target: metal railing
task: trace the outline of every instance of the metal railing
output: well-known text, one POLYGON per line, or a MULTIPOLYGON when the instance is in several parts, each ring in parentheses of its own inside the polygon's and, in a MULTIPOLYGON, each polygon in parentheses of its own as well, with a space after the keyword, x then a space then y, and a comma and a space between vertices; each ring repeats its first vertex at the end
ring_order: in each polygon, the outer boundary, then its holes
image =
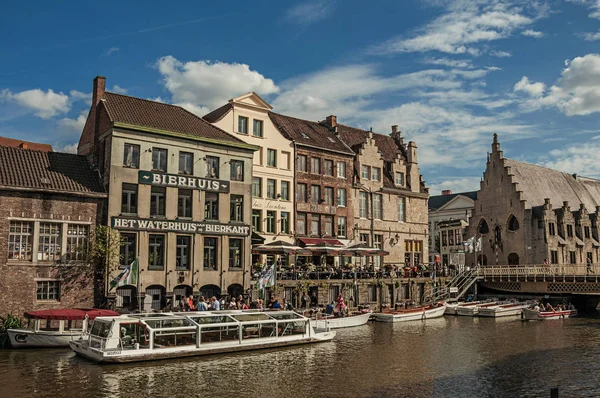
POLYGON ((600 264, 592 264, 588 265, 584 264, 565 264, 563 265, 526 265, 510 266, 506 265, 496 266, 481 266, 476 269, 477 274, 484 277, 491 276, 532 276, 543 275, 566 276, 596 276, 600 275, 600 264))

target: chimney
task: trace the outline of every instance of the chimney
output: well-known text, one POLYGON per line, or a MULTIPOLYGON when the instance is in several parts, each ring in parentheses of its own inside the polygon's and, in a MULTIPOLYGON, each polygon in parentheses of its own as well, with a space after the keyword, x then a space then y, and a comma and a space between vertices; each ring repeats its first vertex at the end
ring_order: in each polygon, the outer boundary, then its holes
POLYGON ((337 117, 334 115, 330 115, 326 117, 326 121, 328 125, 332 128, 335 128, 337 125, 337 117))
POLYGON ((398 125, 393 125, 391 126, 392 134, 392 135, 398 132, 398 125))
POLYGON ((98 76, 94 79, 93 83, 92 104, 94 107, 99 103, 103 96, 105 91, 106 83, 106 78, 103 76, 98 76))
POLYGON ((443 196, 447 196, 452 194, 452 191, 450 190, 442 190, 441 193, 443 196))
POLYGON ((19 146, 20 148, 25 149, 29 149, 28 143, 22 142, 19 146))

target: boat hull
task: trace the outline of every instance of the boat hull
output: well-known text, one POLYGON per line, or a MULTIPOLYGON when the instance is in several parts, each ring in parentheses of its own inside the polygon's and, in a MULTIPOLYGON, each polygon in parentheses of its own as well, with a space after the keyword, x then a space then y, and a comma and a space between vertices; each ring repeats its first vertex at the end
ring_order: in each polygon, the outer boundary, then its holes
POLYGON ((577 310, 569 310, 550 312, 542 312, 529 309, 523 309, 523 320, 538 320, 542 321, 549 320, 557 320, 577 316, 577 310))
POLYGON ((524 305, 506 306, 502 306, 487 308, 480 308, 478 312, 478 316, 483 317, 492 317, 496 318, 500 317, 517 316, 521 315, 522 311, 529 305, 525 304, 524 305))
POLYGON ((329 331, 314 334, 310 337, 298 338, 285 340, 279 339, 262 339, 262 341, 241 344, 237 343, 213 343, 208 346, 194 347, 196 346, 162 349, 156 349, 150 350, 138 349, 127 350, 121 351, 117 350, 104 352, 94 349, 88 347, 85 340, 70 342, 70 347, 77 355, 99 363, 126 363, 180 358, 187 357, 211 355, 239 352, 253 350, 277 348, 330 341, 335 337, 336 331, 329 331))
POLYGON ((58 332, 36 331, 25 329, 8 329, 7 332, 12 348, 25 348, 29 347, 42 348, 46 347, 50 348, 63 347, 69 347, 70 341, 78 340, 84 336, 84 332, 58 332))
POLYGON ((390 323, 394 322, 417 321, 422 321, 427 319, 431 319, 441 317, 444 315, 446 309, 446 305, 442 306, 425 310, 406 313, 376 313, 373 315, 375 320, 379 322, 385 322, 390 323))
POLYGON ((368 322, 372 315, 370 312, 362 314, 340 318, 320 319, 316 321, 316 328, 320 330, 331 329, 336 329, 354 327, 365 325, 368 322))

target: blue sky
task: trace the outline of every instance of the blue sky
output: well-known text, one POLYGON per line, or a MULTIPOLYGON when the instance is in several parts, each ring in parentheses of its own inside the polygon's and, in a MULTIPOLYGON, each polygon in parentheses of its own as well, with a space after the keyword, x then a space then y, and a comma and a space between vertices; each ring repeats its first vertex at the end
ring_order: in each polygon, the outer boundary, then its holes
POLYGON ((53 144, 56 150, 73 151, 89 109, 92 81, 96 75, 106 75, 108 90, 178 104, 201 116, 244 92, 257 91, 279 112, 316 121, 336 113, 339 122, 388 134, 392 125, 397 124, 408 139, 417 142, 422 173, 433 195, 446 188, 456 191, 477 189, 493 133, 498 133, 505 156, 593 177, 600 177, 600 124, 600 0, 414 0, 365 2, 348 0, 258 1, 250 2, 180 2, 171 7, 162 2, 63 2, 13 3, 4 5, 0 47, 0 135, 53 144))

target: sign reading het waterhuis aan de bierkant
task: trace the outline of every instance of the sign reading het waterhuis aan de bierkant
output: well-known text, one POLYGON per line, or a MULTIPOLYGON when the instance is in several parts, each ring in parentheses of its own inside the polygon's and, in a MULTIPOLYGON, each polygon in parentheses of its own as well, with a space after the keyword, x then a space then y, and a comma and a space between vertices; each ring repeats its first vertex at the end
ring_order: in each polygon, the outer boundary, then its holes
POLYGON ((199 189, 204 191, 230 193, 230 182, 228 181, 216 180, 191 176, 176 175, 172 174, 157 173, 149 171, 144 171, 140 170, 138 174, 138 182, 141 184, 145 184, 183 188, 199 189))
POLYGON ((190 233, 223 235, 250 236, 250 227, 246 225, 227 224, 189 221, 173 221, 150 219, 132 219, 116 217, 112 216, 112 227, 116 229, 123 230, 162 232, 175 232, 190 233))

